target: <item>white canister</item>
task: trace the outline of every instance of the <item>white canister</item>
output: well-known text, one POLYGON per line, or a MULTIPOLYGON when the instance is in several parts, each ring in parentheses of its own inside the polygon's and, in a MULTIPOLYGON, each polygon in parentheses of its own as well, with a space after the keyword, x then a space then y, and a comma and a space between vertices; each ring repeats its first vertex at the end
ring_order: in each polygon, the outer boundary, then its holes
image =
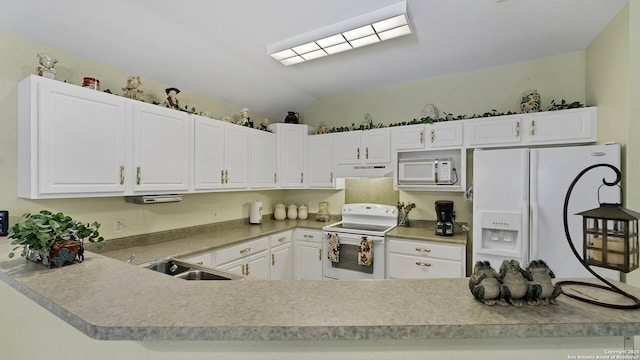
POLYGON ((274 210, 274 219, 277 220, 285 220, 286 218, 286 208, 284 204, 280 203, 279 203, 275 205, 274 210))
POLYGON ((306 220, 308 217, 308 207, 303 204, 298 207, 298 218, 302 220, 306 220))
POLYGON ((297 207, 295 204, 292 204, 288 206, 288 209, 287 218, 293 220, 297 219, 298 214, 297 207))

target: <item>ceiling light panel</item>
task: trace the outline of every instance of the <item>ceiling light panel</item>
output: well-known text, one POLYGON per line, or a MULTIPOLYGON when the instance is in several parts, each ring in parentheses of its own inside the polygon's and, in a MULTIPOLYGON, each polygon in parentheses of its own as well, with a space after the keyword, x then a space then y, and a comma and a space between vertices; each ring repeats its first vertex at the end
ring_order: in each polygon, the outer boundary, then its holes
POLYGON ((298 54, 303 54, 312 52, 318 50, 320 50, 320 47, 314 42, 310 42, 305 44, 298 46, 292 48, 293 51, 298 54))
POLYGON ((371 25, 367 25, 355 29, 344 32, 343 31, 343 36, 349 41, 350 41, 368 36, 375 34, 375 32, 372 26, 371 25))
POLYGON ((334 54, 348 50, 350 50, 353 48, 350 44, 345 42, 345 43, 340 44, 325 48, 324 50, 329 54, 334 54))
POLYGON ((286 65, 291 65, 364 46, 405 35, 411 34, 406 6, 406 0, 403 0, 390 5, 317 30, 295 36, 267 47, 268 53, 275 59, 286 65))
POLYGON ((310 60, 329 55, 323 50, 321 49, 315 51, 304 54, 301 55, 301 57, 308 61, 309 60, 310 60))
POLYGON ((404 25, 407 25, 407 21, 405 15, 401 15, 391 18, 372 24, 372 25, 376 32, 380 33, 391 29, 400 27, 404 25))
POLYGON ((336 45, 344 43, 346 43, 346 39, 341 35, 343 34, 338 34, 316 41, 316 42, 320 47, 325 48, 336 45))
POLYGON ((351 41, 350 42, 354 49, 355 48, 360 47, 372 44, 380 41, 380 40, 376 34, 374 34, 369 36, 351 41))
POLYGON ((388 40, 393 38, 402 36, 407 35, 411 33, 411 31, 408 25, 403 26, 379 33, 378 36, 379 36, 381 41, 388 40))

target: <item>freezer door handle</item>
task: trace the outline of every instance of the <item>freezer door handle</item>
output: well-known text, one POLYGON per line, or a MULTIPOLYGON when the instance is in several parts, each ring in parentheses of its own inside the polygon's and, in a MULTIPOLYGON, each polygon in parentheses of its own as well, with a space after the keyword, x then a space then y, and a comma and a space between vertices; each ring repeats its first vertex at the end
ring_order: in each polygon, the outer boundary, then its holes
POLYGON ((530 249, 529 260, 537 260, 538 254, 538 206, 537 201, 533 200, 530 203, 530 211, 531 217, 530 230, 531 228, 530 235, 530 249))

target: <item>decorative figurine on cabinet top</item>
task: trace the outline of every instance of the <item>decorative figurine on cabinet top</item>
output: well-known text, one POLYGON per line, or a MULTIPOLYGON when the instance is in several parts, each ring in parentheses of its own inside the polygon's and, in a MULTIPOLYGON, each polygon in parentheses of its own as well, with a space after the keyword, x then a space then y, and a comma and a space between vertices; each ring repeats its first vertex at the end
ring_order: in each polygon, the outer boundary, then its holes
POLYGON ((141 81, 139 76, 131 76, 128 77, 126 86, 122 89, 124 92, 124 97, 136 100, 140 100, 144 92, 140 89, 141 81))
POLYGON ((250 118, 249 113, 250 110, 246 108, 243 108, 240 112, 240 125, 251 127, 253 127, 253 123, 250 118))
POLYGON ((174 87, 170 88, 167 88, 165 91, 167 95, 168 95, 164 104, 166 107, 175 109, 179 109, 179 102, 177 98, 177 96, 180 92, 180 90, 174 87))
POLYGON ((47 78, 54 79, 57 72, 54 66, 58 61, 56 58, 49 55, 45 53, 38 53, 37 55, 39 59, 39 65, 37 68, 37 73, 41 76, 47 78))

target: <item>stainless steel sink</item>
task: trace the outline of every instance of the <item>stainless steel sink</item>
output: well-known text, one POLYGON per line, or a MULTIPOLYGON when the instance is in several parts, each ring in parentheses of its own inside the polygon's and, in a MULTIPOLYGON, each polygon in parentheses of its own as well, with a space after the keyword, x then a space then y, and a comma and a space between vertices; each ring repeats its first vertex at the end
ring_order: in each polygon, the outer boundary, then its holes
POLYGON ((165 258, 140 265, 141 267, 169 275, 186 280, 245 280, 243 276, 224 271, 186 262, 180 260, 169 258, 165 258))
POLYGON ((214 273, 209 271, 199 270, 194 270, 185 272, 176 276, 181 279, 190 280, 232 280, 230 277, 214 273))

